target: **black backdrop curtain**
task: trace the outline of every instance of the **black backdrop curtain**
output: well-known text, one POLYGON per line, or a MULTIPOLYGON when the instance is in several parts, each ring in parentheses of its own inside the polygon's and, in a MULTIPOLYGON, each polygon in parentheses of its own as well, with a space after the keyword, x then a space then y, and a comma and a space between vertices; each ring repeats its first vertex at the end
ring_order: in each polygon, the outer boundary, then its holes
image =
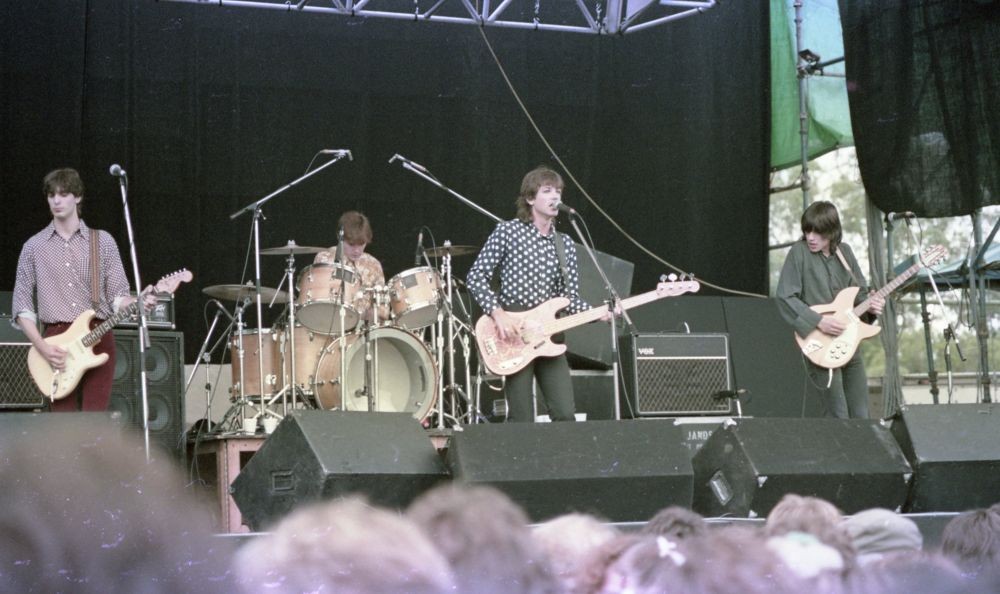
POLYGON ((926 217, 967 215, 979 207, 1000 203, 1000 2, 989 0, 840 0, 851 115, 861 174, 868 194, 883 212, 909 210, 926 217))
MULTIPOLYGON (((476 28, 470 27, 123 0, 39 2, 0 0, 2 24, 0 116, 0 196, 6 212, 0 257, 0 288, 11 289, 20 245, 50 219, 39 186, 44 173, 58 166, 76 166, 86 182, 85 220, 116 235, 128 269, 128 249, 117 184, 107 173, 110 163, 119 163, 129 172, 131 208, 145 283, 182 266, 192 269, 196 280, 179 291, 176 307, 190 362, 204 336, 202 287, 248 280, 249 217, 231 221, 228 215, 302 174, 316 150, 349 147, 355 161, 338 163, 267 204, 261 233, 264 248, 295 239, 300 245, 334 244, 336 219, 343 210, 357 208, 371 216, 376 235, 369 251, 381 259, 389 276, 411 267, 418 228, 428 225, 437 243, 482 244, 494 223, 387 159, 398 152, 430 168, 439 179, 503 218, 511 218, 521 175, 538 164, 555 165, 507 90, 476 28)), ((485 31, 539 125, 585 188, 636 238, 683 269, 734 289, 767 291, 768 38, 766 1, 728 2, 700 16, 621 38, 494 29, 485 31)), ((634 290, 650 290, 665 269, 628 243, 571 187, 563 198, 584 214, 600 250, 636 263, 634 290)), ((284 260, 264 257, 264 285, 280 283, 284 260)), ((456 260, 457 273, 464 276, 472 258, 456 260)))

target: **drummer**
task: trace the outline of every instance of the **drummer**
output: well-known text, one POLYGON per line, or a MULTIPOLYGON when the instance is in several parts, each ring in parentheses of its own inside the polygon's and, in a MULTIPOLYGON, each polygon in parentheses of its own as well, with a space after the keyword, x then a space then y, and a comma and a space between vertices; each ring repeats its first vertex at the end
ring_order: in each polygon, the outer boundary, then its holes
MULTIPOLYGON (((372 242, 373 233, 369 220, 363 213, 352 210, 343 213, 338 222, 338 229, 343 229, 344 245, 344 258, 347 268, 355 272, 360 280, 360 289, 355 296, 354 306, 364 320, 372 323, 374 314, 370 291, 365 290, 386 285, 382 264, 373 256, 365 252, 366 246, 372 242)), ((326 250, 317 254, 313 263, 320 264, 337 264, 337 244, 326 250)), ((388 305, 383 305, 378 310, 379 320, 386 320, 389 314, 388 305)))

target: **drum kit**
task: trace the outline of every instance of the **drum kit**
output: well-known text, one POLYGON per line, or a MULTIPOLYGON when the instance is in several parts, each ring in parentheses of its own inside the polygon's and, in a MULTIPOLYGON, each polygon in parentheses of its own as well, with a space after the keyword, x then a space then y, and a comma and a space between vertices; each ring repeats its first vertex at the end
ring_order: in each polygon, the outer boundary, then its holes
POLYGON ((481 415, 466 393, 472 377, 469 367, 471 327, 468 314, 456 315, 456 281, 452 278, 451 257, 476 254, 476 247, 445 245, 424 250, 424 265, 408 269, 390 278, 385 285, 364 287, 356 270, 345 262, 313 263, 296 272, 295 256, 327 251, 318 247, 300 246, 291 241, 285 246, 259 250, 262 255, 286 256, 287 266, 279 288, 259 287, 262 301, 285 308, 272 328, 247 328, 243 311, 259 290, 251 284, 213 285, 202 290, 208 296, 237 304, 233 318, 233 329, 227 340, 232 364, 231 407, 225 418, 255 419, 253 423, 234 426, 235 431, 255 432, 257 417, 269 431, 289 408, 315 408, 331 410, 410 413, 426 426, 444 428, 446 423, 479 422, 481 415), (456 348, 464 355, 456 364, 456 348), (460 371, 464 387, 455 382, 460 371), (433 266, 431 258, 439 259, 440 267, 433 266), (287 281, 289 292, 280 290, 287 281))

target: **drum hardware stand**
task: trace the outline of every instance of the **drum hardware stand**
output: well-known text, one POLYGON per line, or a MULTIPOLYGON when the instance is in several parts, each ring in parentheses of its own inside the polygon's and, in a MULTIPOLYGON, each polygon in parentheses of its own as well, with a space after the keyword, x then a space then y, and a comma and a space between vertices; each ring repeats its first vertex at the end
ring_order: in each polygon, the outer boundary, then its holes
MULTIPOLYGON (((254 404, 248 400, 245 391, 245 377, 246 371, 244 363, 245 359, 245 351, 243 338, 244 334, 244 310, 247 304, 245 301, 236 308, 235 324, 237 336, 237 351, 240 364, 239 381, 237 392, 237 399, 232 408, 239 410, 239 426, 238 431, 243 432, 245 425, 247 407, 254 408, 254 404)), ((263 353, 261 334, 258 330, 258 342, 259 348, 258 353, 263 353)), ((264 378, 261 370, 261 379, 260 386, 263 393, 264 378)), ((262 358, 259 354, 258 361, 262 363, 262 358)), ((255 410, 254 418, 260 414, 255 410)), ((262 398, 262 409, 263 407, 263 395, 262 398)), ((260 296, 258 292, 258 301, 260 296)))
MULTIPOLYGON (((458 409, 455 394, 463 399, 467 407, 467 416, 474 423, 481 413, 466 391, 472 384, 469 362, 470 350, 468 336, 473 330, 463 321, 456 316, 453 307, 453 284, 451 254, 446 250, 442 259, 441 270, 445 280, 445 294, 442 303, 443 313, 438 315, 437 328, 437 350, 439 374, 439 388, 442 404, 439 408, 438 428, 443 428, 443 406, 445 394, 449 393, 451 410, 456 415, 451 418, 457 425, 461 418, 457 414, 458 409), (464 387, 456 382, 455 347, 456 338, 460 338, 464 360, 464 387), (443 350, 439 344, 447 333, 447 362, 448 384, 444 386, 445 364, 443 350)), ((442 246, 446 248, 452 245, 450 240, 445 240, 442 246)), ((433 268, 428 260, 427 266, 433 268)))
POLYGON ((218 341, 209 352, 208 345, 221 315, 226 315, 230 321, 228 327, 220 334, 223 338, 227 337, 235 323, 235 319, 221 303, 214 299, 210 301, 217 306, 217 310, 196 358, 196 361, 185 384, 184 393, 186 395, 197 371, 203 361, 206 365, 206 375, 205 392, 207 433, 212 431, 211 411, 212 397, 211 383, 208 379, 209 367, 212 353, 222 341, 218 341))
MULTIPOLYGON (((288 414, 288 403, 285 397, 286 393, 291 392, 291 399, 290 408, 295 409, 297 405, 298 387, 296 383, 297 374, 296 349, 295 334, 297 330, 295 308, 296 300, 294 276, 295 268, 294 253, 289 251, 286 261, 287 265, 281 282, 277 288, 276 299, 281 290, 281 286, 288 281, 288 324, 289 330, 286 334, 290 346, 288 351, 290 360, 289 378, 284 384, 282 388, 267 404, 273 404, 276 399, 282 397, 282 414, 276 416, 279 420, 288 414)), ((304 404, 308 401, 302 393, 302 400, 304 404)), ((290 240, 288 245, 293 245, 295 240, 290 240)), ((284 373, 284 367, 282 363, 282 373, 284 373)))
MULTIPOLYGON (((230 219, 234 220, 248 212, 252 212, 252 227, 254 258, 254 281, 257 323, 259 330, 257 334, 258 349, 259 353, 257 371, 259 375, 262 393, 265 379, 263 369, 263 338, 261 330, 263 329, 261 288, 260 221, 263 217, 262 206, 273 198, 326 168, 346 157, 352 160, 352 156, 349 150, 320 151, 324 154, 333 154, 334 156, 330 161, 310 171, 296 179, 230 215, 230 219)), ((241 401, 244 397, 242 390, 243 380, 242 376, 244 371, 241 364, 241 401)), ((243 354, 242 334, 239 340, 241 358, 243 354)), ((261 403, 263 409, 264 399, 262 395, 261 403)), ((287 403, 283 400, 283 406, 287 403)))

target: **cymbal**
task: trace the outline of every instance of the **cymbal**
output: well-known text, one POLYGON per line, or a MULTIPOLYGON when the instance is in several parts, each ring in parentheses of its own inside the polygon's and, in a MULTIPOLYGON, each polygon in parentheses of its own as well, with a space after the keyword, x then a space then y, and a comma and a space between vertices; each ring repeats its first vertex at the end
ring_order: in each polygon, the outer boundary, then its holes
POLYGON ((300 246, 296 244, 294 240, 290 240, 285 246, 261 249, 260 254, 265 255, 314 254, 326 251, 326 248, 307 246, 300 246))
MULTIPOLYGON (((203 289, 203 293, 215 298, 233 301, 240 301, 248 297, 253 298, 255 294, 255 290, 254 285, 222 284, 209 286, 203 289)), ((262 301, 270 303, 273 298, 276 303, 288 303, 289 296, 287 292, 268 287, 261 287, 261 295, 262 301), (274 299, 276 295, 278 299, 274 299)))
POLYGON ((429 257, 439 257, 447 255, 458 256, 478 253, 480 247, 471 245, 445 245, 426 249, 425 252, 429 257))

